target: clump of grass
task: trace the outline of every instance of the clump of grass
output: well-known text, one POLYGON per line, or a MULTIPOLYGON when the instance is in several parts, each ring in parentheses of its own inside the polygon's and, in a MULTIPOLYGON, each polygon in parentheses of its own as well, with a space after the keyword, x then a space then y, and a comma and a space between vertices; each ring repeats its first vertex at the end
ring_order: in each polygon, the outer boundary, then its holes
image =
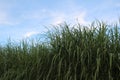
POLYGON ((29 45, 26 41, 22 41, 20 44, 14 45, 11 43, 8 44, 4 47, 0 46, 0 79, 3 80, 119 80, 120 78, 120 32, 118 26, 119 25, 114 25, 113 28, 109 28, 109 27, 106 23, 102 22, 98 22, 94 23, 89 26, 85 27, 81 25, 74 25, 76 26, 71 28, 66 24, 62 25, 58 25, 59 29, 55 29, 55 31, 53 32, 48 33, 48 41, 50 41, 46 44, 42 43, 36 43, 32 42, 29 45))

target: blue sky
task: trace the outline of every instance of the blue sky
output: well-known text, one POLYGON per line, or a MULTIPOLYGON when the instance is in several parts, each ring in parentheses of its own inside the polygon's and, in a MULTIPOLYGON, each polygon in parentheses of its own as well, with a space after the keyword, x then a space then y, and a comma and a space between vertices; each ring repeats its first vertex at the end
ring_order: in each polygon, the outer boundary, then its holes
POLYGON ((107 22, 117 22, 120 16, 120 0, 0 0, 0 43, 4 43, 8 38, 10 38, 17 41, 31 36, 35 34, 37 34, 45 32, 46 30, 45 26, 56 25, 65 21, 68 23, 73 23, 73 24, 78 22, 84 25, 87 24, 88 24, 96 19, 103 20, 107 22))

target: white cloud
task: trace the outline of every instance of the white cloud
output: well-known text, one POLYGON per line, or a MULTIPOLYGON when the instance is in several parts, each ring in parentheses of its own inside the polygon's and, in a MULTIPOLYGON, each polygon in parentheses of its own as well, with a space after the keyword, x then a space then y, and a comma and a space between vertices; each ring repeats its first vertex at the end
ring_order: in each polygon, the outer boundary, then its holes
POLYGON ((0 9, 0 25, 15 25, 19 23, 19 21, 14 19, 10 14, 10 12, 9 11, 0 9))
POLYGON ((64 18, 60 17, 56 17, 53 22, 52 24, 54 25, 61 24, 63 21, 64 23, 64 18))
POLYGON ((64 22, 69 22, 73 24, 75 24, 73 23, 77 20, 80 24, 87 24, 88 23, 85 19, 87 15, 86 16, 86 11, 81 9, 82 8, 78 8, 81 6, 77 6, 74 2, 73 4, 73 1, 69 1, 71 2, 68 1, 69 4, 68 8, 69 7, 66 11, 66 9, 53 10, 47 9, 43 9, 39 10, 41 9, 38 10, 26 11, 22 16, 23 19, 26 19, 34 21, 43 22, 45 23, 43 24, 44 23, 39 23, 43 25, 50 24, 55 25, 60 24, 64 22))
POLYGON ((27 32, 24 36, 24 38, 27 38, 33 36, 31 35, 39 34, 39 32, 33 31, 29 32, 27 32))
POLYGON ((120 3, 116 3, 115 7, 116 5, 116 7, 120 7, 120 3))
POLYGON ((59 13, 61 12, 57 13, 51 13, 51 24, 55 25, 60 24, 65 21, 66 17, 67 17, 65 13, 59 13))
POLYGON ((6 13, 2 12, 0 12, 0 24, 8 23, 7 19, 6 21, 7 17, 6 13))
POLYGON ((69 22, 73 24, 75 24, 76 19, 78 24, 79 23, 83 25, 85 25, 89 23, 89 22, 85 20, 86 15, 86 11, 81 11, 77 12, 78 11, 68 14, 64 12, 62 13, 60 12, 56 13, 52 13, 53 16, 51 18, 51 24, 55 25, 60 24, 64 22, 69 22))
POLYGON ((85 20, 86 14, 86 12, 82 11, 84 12, 78 12, 78 13, 74 15, 74 19, 76 19, 78 23, 82 24, 83 25, 89 24, 89 22, 85 20))
POLYGON ((47 17, 49 17, 50 13, 49 11, 45 9, 40 9, 42 10, 36 10, 28 11, 22 12, 24 13, 20 16, 24 19, 35 20, 41 20, 47 17))
POLYGON ((13 19, 13 17, 9 14, 11 13, 10 10, 12 9, 13 5, 14 4, 6 3, 3 1, 1 2, 0 0, 0 26, 1 24, 4 25, 14 25, 18 23, 17 21, 13 19))

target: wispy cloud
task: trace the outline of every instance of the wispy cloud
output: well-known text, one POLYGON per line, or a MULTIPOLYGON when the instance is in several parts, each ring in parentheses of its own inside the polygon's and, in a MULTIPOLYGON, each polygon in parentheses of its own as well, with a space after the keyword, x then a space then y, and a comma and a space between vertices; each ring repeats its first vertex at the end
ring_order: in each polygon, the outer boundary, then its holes
POLYGON ((39 34, 39 32, 33 31, 29 32, 27 32, 24 36, 24 38, 28 38, 34 35, 39 34))
POLYGON ((68 16, 67 17, 65 13, 57 12, 53 12, 55 11, 51 12, 51 16, 50 14, 51 18, 51 24, 54 25, 60 24, 65 21, 68 16))
POLYGON ((116 3, 116 7, 120 7, 120 3, 116 3))
MULTIPOLYGON (((13 13, 11 10, 12 10, 13 6, 12 4, 8 4, 8 3, 3 3, 4 2, 0 3, 0 25, 15 25, 19 23, 18 20, 16 20, 16 18, 13 16, 11 14, 13 13)), ((1 2, 1 1, 0 1, 1 2)))
POLYGON ((74 23, 72 22, 75 20, 79 20, 77 21, 81 24, 85 24, 88 23, 85 19, 87 15, 87 12, 83 9, 81 9, 79 5, 75 5, 77 4, 72 0, 70 1, 68 0, 66 3, 70 5, 64 5, 61 7, 67 7, 67 10, 63 8, 61 9, 62 8, 56 9, 49 9, 45 8, 36 10, 28 11, 25 12, 22 17, 25 19, 29 20, 43 22, 43 20, 45 24, 41 23, 40 24, 44 25, 48 24, 46 25, 50 24, 55 25, 65 22, 63 21, 68 22, 74 23))
POLYGON ((41 20, 49 16, 50 12, 45 9, 37 9, 39 10, 26 11, 24 11, 21 15, 22 18, 24 19, 37 20, 41 20))
POLYGON ((51 20, 51 24, 55 25, 65 22, 69 22, 73 24, 74 24, 77 19, 77 22, 84 25, 89 23, 89 22, 85 20, 85 19, 87 15, 86 16, 86 11, 75 11, 77 12, 68 14, 64 12, 60 14, 60 12, 56 13, 52 12, 54 13, 51 14, 56 16, 52 16, 51 20))
POLYGON ((0 12, 0 24, 8 24, 8 20, 7 19, 8 17, 6 13, 1 11, 0 12))
POLYGON ((78 23, 83 24, 81 25, 85 25, 89 23, 89 22, 85 20, 87 15, 87 12, 85 11, 80 11, 82 12, 78 12, 74 14, 73 15, 73 19, 76 19, 78 23))

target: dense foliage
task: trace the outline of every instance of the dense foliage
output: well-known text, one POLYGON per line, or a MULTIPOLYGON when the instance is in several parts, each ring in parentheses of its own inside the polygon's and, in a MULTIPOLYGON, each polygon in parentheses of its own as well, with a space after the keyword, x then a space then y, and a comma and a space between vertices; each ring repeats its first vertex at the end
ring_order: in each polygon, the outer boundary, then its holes
POLYGON ((31 44, 29 44, 25 41, 23 41, 19 44, 13 45, 15 44, 9 43, 4 46, 5 47, 0 46, 0 80, 119 80, 120 78, 120 31, 117 24, 115 25, 108 25, 103 22, 96 22, 86 27, 78 24, 73 27, 68 27, 70 26, 66 24, 57 26, 57 28, 52 32, 48 33, 48 43, 38 43, 40 42, 35 43, 31 41, 31 44))

